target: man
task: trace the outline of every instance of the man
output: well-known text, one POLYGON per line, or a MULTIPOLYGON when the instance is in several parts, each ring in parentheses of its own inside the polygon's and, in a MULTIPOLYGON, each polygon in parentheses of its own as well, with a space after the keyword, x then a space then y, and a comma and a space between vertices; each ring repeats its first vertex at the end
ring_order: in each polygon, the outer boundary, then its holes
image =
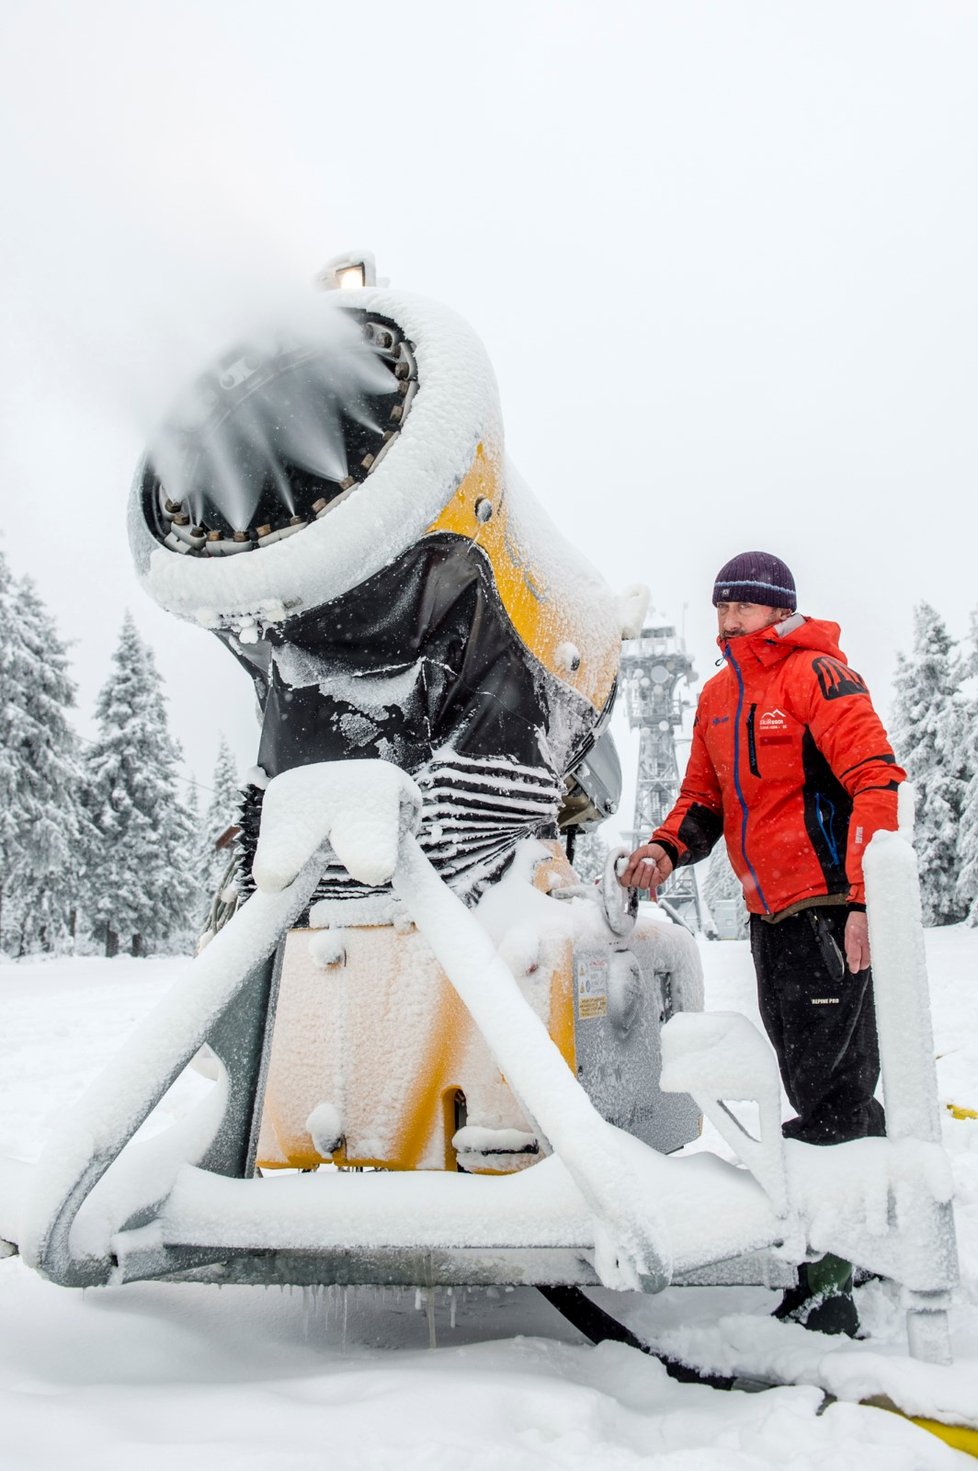
MULTIPOLYGON (((735 556, 719 572, 713 591, 724 668, 707 683, 698 702, 689 760, 677 803, 660 828, 632 854, 620 879, 625 886, 655 890, 677 867, 704 859, 722 834, 747 902, 761 1018, 777 1053, 784 1089, 797 1116, 783 1126, 784 1135, 814 1144, 829 1144, 884 1133, 884 1113, 874 1095, 879 1069, 862 865, 864 851, 875 831, 897 827, 897 788, 903 777, 862 678, 848 667, 838 644, 839 626, 798 615, 794 580, 786 564, 771 554, 754 551, 735 556)), ((776 1312, 826 1332, 856 1332, 850 1264, 830 1256, 806 1265, 776 1312)))

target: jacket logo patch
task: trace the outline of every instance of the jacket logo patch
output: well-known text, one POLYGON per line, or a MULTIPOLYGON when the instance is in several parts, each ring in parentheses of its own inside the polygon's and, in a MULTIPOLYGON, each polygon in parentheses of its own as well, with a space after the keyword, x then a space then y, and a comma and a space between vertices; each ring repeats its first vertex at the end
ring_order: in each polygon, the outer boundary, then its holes
POLYGON ((712 718, 711 725, 716 726, 729 721, 730 717, 728 714, 723 716, 715 716, 712 718))
POLYGON ((827 656, 820 656, 813 661, 812 667, 817 676, 822 693, 826 700, 832 700, 843 696, 868 693, 867 685, 860 676, 839 661, 827 656))
POLYGON ((758 727, 759 731, 780 730, 786 729, 787 721, 785 713, 778 707, 762 713, 758 721, 758 727))

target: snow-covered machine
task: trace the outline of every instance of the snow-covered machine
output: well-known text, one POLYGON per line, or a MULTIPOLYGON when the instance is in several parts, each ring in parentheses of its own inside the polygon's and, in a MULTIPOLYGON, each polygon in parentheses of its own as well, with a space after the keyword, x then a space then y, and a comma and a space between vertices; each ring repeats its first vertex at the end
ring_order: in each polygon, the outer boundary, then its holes
POLYGON ((780 1137, 780 1084, 771 1048, 743 1016, 703 1013, 698 951, 686 929, 637 914, 609 868, 600 886, 580 884, 560 838, 611 813, 617 798, 617 760, 606 734, 623 634, 641 628, 643 604, 624 608, 559 536, 506 460, 494 377, 479 339, 449 311, 416 298, 365 286, 313 301, 301 326, 244 344, 204 375, 161 433, 137 474, 130 507, 131 544, 147 590, 164 608, 213 630, 253 678, 262 719, 259 765, 244 808, 242 902, 32 1167, 0 1162, 0 1232, 40 1271, 66 1285, 155 1278, 296 1283, 595 1283, 655 1291, 673 1282, 788 1281, 805 1256, 832 1250, 905 1284, 915 1352, 937 1358, 945 1351, 944 1308, 955 1270, 947 1165, 936 1140, 922 973, 910 890, 881 922, 882 900, 914 863, 905 837, 871 845, 867 865, 887 1108, 896 1137, 817 1149, 780 1137), (213 1088, 177 1125, 142 1141, 132 1136, 206 1043, 216 1061, 213 1088), (705 1112, 743 1165, 704 1152, 665 1157, 695 1137, 705 1112), (748 1132, 730 1102, 754 1103, 758 1127, 748 1132))
POLYGON ((39 1165, 20 1248, 47 1274, 67 1284, 188 1273, 264 1281, 571 1281, 593 1277, 597 1219, 620 1220, 603 1249, 632 1282, 668 1280, 642 1206, 621 1195, 623 1148, 673 1151, 696 1136, 701 1114, 689 1096, 661 1091, 660 1026, 672 1013, 703 1006, 697 948, 683 928, 637 916, 610 870, 602 886, 580 884, 561 839, 615 811, 620 776, 607 730, 623 636, 642 620, 643 595, 618 600, 540 511, 505 457, 496 386, 482 344, 453 313, 418 299, 367 288, 311 299, 304 319, 241 344, 205 373, 177 406, 137 472, 129 511, 132 549, 148 592, 170 611, 211 628, 252 676, 262 719, 258 764, 243 807, 241 906, 195 961, 192 974, 103 1080, 85 1127, 39 1165), (208 1100, 176 1130, 123 1149, 129 1136, 206 1041, 219 1074, 208 1100), (243 1185, 240 1202, 211 1198, 243 1185))
MULTIPOLYGON (((155 442, 137 478, 131 520, 134 549, 150 590, 168 609, 211 625, 254 679, 262 720, 258 771, 244 803, 242 888, 249 892, 266 784, 300 768, 341 762, 340 778, 366 772, 365 804, 380 760, 411 774, 418 787, 417 842, 440 879, 485 921, 490 916, 525 997, 608 1116, 661 1148, 675 1149, 696 1133, 696 1107, 660 1093, 653 1057, 662 1012, 700 1003, 695 950, 657 925, 598 924, 556 896, 579 890, 558 835, 608 816, 619 793, 617 758, 605 729, 618 669, 622 611, 595 573, 563 542, 504 459, 496 386, 481 344, 458 319, 432 304, 360 289, 312 302, 302 323, 235 349, 198 381, 155 442), (605 1074, 612 1062, 629 1077, 612 1088, 605 1074), (629 1022, 615 1029, 616 986, 629 1022)), ((248 1168, 372 1167, 506 1172, 524 1167, 548 1148, 506 1084, 427 943, 387 881, 365 882, 329 850, 309 905, 283 946, 274 977, 274 1026, 265 1029, 257 1138, 248 1168)))

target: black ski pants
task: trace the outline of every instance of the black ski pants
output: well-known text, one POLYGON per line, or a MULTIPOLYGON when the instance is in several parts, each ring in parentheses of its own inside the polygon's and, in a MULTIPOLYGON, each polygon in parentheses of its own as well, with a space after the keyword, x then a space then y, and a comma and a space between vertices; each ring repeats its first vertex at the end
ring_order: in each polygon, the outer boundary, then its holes
POLYGON ((757 978, 759 1008, 764 1025, 777 1054, 784 1089, 797 1116, 783 1125, 784 1136, 823 1146, 885 1133, 884 1112, 874 1094, 880 1071, 871 970, 852 975, 844 960, 845 905, 808 908, 774 923, 752 914, 750 924, 751 949, 757 978))

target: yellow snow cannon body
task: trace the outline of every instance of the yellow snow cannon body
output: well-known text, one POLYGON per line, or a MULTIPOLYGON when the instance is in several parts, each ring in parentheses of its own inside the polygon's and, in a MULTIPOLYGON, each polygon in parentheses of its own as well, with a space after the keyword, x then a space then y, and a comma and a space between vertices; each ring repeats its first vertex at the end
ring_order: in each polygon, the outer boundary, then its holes
MULTIPOLYGON (((519 858, 520 903, 537 906, 521 941, 496 928, 526 997, 575 1074, 593 1078, 607 1114, 665 1148, 677 1148, 698 1130, 698 1110, 657 1090, 657 1027, 674 1007, 701 1005, 697 965, 686 935, 648 922, 627 940, 551 897, 579 886, 558 834, 597 822, 615 810, 620 781, 616 754, 604 730, 614 694, 622 632, 620 603, 541 511, 505 458, 496 385, 482 346, 468 327, 444 308, 410 297, 363 289, 314 302, 303 332, 234 351, 200 381, 157 441, 137 477, 132 514, 133 546, 149 592, 168 609, 213 628, 253 677, 263 715, 259 765, 268 780, 297 765, 377 756, 411 773, 424 795, 419 842, 443 879, 468 905, 476 905, 519 858), (618 1099, 599 1079, 597 1034, 615 1027, 608 1011, 608 967, 628 970, 644 1055, 618 1099)), ((546 1149, 427 945, 388 888, 359 885, 335 859, 327 865, 302 924, 284 940, 255 1162, 261 1169, 342 1166, 506 1172, 535 1162, 546 1149)), ((261 787, 254 786, 243 804, 244 893, 261 817, 261 787)))

